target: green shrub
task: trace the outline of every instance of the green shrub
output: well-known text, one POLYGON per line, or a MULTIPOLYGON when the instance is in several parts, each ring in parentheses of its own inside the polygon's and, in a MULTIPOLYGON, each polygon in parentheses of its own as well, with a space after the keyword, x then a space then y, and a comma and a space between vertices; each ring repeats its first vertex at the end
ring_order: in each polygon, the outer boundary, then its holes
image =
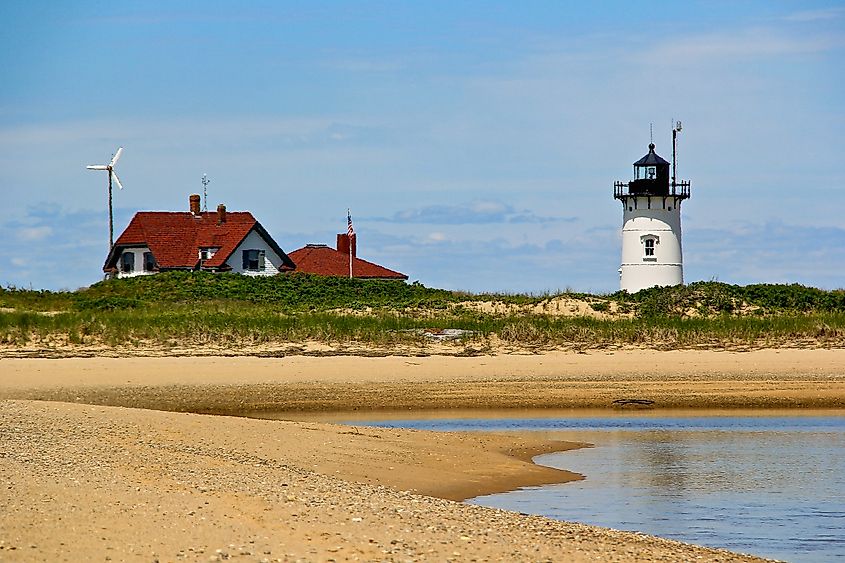
POLYGON ((588 304, 594 311, 599 312, 605 312, 609 311, 610 307, 609 302, 592 302, 588 304))
POLYGON ((75 299, 73 304, 75 309, 79 311, 93 310, 96 311, 107 311, 133 309, 138 307, 143 304, 140 300, 128 297, 115 296, 93 297, 87 297, 83 296, 75 299))

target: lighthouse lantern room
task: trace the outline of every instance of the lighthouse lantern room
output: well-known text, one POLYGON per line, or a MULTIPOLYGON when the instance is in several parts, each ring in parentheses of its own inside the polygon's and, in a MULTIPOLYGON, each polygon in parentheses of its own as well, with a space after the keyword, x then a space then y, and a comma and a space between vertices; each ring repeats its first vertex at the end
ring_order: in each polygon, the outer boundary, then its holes
POLYGON ((649 153, 634 163, 634 179, 629 182, 614 182, 614 197, 623 204, 622 258, 620 270, 620 288, 632 293, 649 287, 678 285, 683 283, 683 265, 681 235, 681 202, 690 197, 690 181, 676 181, 676 146, 677 134, 681 129, 681 123, 677 122, 673 128, 673 159, 670 178, 670 163, 656 154, 654 143, 649 143, 649 153))

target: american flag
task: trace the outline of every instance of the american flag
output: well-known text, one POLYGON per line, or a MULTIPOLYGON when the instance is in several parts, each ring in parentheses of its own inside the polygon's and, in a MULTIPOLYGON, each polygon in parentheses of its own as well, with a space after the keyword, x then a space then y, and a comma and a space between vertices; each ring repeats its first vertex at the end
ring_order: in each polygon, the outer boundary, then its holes
POLYGON ((348 208, 348 224, 347 235, 352 238, 355 234, 352 221, 351 214, 350 210, 348 208))

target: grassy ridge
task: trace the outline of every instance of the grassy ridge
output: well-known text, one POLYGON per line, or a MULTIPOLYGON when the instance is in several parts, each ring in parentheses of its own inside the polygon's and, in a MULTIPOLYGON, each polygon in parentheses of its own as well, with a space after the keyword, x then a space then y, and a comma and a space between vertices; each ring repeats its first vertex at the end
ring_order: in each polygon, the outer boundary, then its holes
POLYGON ((705 315, 740 312, 746 306, 758 314, 806 312, 845 312, 845 290, 828 291, 796 284, 760 284, 740 286, 716 282, 697 282, 684 286, 646 289, 635 294, 623 292, 600 296, 575 293, 534 295, 516 294, 472 294, 429 288, 417 283, 324 277, 303 274, 267 277, 251 277, 234 274, 212 274, 205 272, 171 272, 152 276, 104 281, 74 292, 35 291, 0 287, 0 306, 26 310, 96 310, 125 309, 164 303, 219 303, 232 302, 274 305, 291 311, 375 308, 423 308, 442 309, 458 301, 493 301, 515 304, 535 304, 561 295, 595 302, 601 310, 601 303, 616 302, 636 312, 638 316, 684 316, 691 309, 705 315))
POLYGON ((799 340, 815 340, 818 344, 841 345, 845 336, 845 313, 827 313, 795 316, 692 318, 663 317, 644 319, 595 319, 587 317, 554 317, 542 315, 497 316, 480 314, 446 314, 424 318, 385 312, 359 316, 322 312, 283 315, 261 308, 238 311, 206 311, 183 308, 167 311, 156 308, 152 310, 94 312, 70 311, 53 315, 26 312, 0 313, 0 343, 19 344, 34 341, 49 342, 52 336, 61 335, 71 344, 89 343, 94 340, 113 346, 143 342, 174 346, 187 343, 255 344, 312 340, 330 343, 361 342, 383 345, 420 342, 424 337, 418 331, 434 328, 458 328, 473 331, 471 339, 480 340, 495 335, 503 342, 527 346, 568 346, 586 347, 618 345, 643 345, 661 348, 703 346, 717 346, 721 343, 778 346, 799 340))
POLYGON ((342 308, 432 306, 456 300, 459 294, 443 290, 427 288, 418 283, 406 284, 401 282, 324 277, 303 274, 267 277, 252 277, 229 273, 215 274, 204 272, 169 272, 156 275, 103 281, 75 292, 59 292, 20 290, 14 288, 0 289, 0 306, 37 310, 117 310, 166 303, 215 303, 236 302, 247 304, 272 304, 290 310, 324 310, 342 308))
POLYGON ((825 312, 845 312, 845 290, 828 291, 796 284, 759 284, 740 286, 714 282, 697 282, 684 286, 646 289, 631 295, 621 292, 613 294, 612 298, 618 301, 635 304, 639 316, 682 316, 692 310, 701 315, 724 314, 746 313, 762 315, 769 314, 825 312))
POLYGON ((424 319, 398 315, 379 314, 360 317, 327 313, 308 313, 294 316, 268 315, 257 311, 227 314, 213 312, 157 311, 133 312, 120 311, 110 313, 70 312, 47 316, 29 312, 0 314, 0 341, 7 344, 50 343, 57 334, 71 344, 99 342, 112 346, 135 345, 143 342, 168 346, 185 346, 191 344, 211 344, 233 347, 268 343, 314 341, 330 343, 358 342, 382 345, 419 343, 425 339, 417 330, 434 328, 459 328, 475 332, 468 340, 484 344, 486 338, 495 335, 504 343, 529 347, 571 347, 586 348, 619 345, 642 345, 658 348, 733 345, 783 346, 798 341, 811 340, 820 345, 841 346, 845 335, 845 313, 800 316, 784 316, 757 318, 680 319, 676 318, 603 320, 587 318, 554 318, 546 316, 443 316, 424 319))
POLYGON ((217 301, 229 301, 257 304, 272 304, 287 310, 322 310, 342 308, 431 306, 456 299, 452 292, 427 288, 420 284, 409 284, 393 281, 352 279, 336 277, 323 277, 303 274, 266 277, 251 277, 234 274, 211 274, 204 272, 174 272, 163 276, 159 275, 101 282, 74 296, 78 308, 101 307, 111 299, 134 299, 141 303, 217 301))
POLYGON ((845 345, 845 292, 821 290, 794 285, 734 286, 713 282, 601 296, 566 294, 567 299, 583 299, 596 311, 609 311, 611 302, 631 314, 567 317, 513 310, 496 315, 457 305, 462 302, 495 301, 520 305, 539 304, 556 296, 498 295, 471 295, 398 282, 321 277, 301 275, 252 278, 231 274, 177 272, 129 279, 104 281, 74 293, 0 289, 0 343, 16 346, 34 342, 45 345, 102 343, 110 346, 214 344, 236 350, 239 346, 312 341, 331 343, 363 343, 385 346, 425 342, 424 329, 459 328, 473 332, 468 343, 482 348, 494 338, 509 344, 528 347, 600 347, 618 345, 643 345, 658 348, 734 345, 782 346, 799 342, 831 346, 845 345))

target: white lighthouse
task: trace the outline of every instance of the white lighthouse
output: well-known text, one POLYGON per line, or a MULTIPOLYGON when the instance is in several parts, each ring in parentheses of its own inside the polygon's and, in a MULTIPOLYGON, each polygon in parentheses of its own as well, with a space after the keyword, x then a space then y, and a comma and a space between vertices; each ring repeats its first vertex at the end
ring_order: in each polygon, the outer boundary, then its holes
POLYGON ((681 233, 681 202, 690 197, 690 181, 677 181, 675 175, 675 148, 677 133, 682 129, 679 121, 673 129, 673 155, 672 174, 670 179, 670 163, 655 153, 655 144, 650 142, 648 154, 634 163, 634 179, 629 182, 614 182, 614 198, 620 200, 623 206, 622 251, 620 274, 620 288, 632 293, 649 287, 678 285, 683 284, 683 263, 681 233))

